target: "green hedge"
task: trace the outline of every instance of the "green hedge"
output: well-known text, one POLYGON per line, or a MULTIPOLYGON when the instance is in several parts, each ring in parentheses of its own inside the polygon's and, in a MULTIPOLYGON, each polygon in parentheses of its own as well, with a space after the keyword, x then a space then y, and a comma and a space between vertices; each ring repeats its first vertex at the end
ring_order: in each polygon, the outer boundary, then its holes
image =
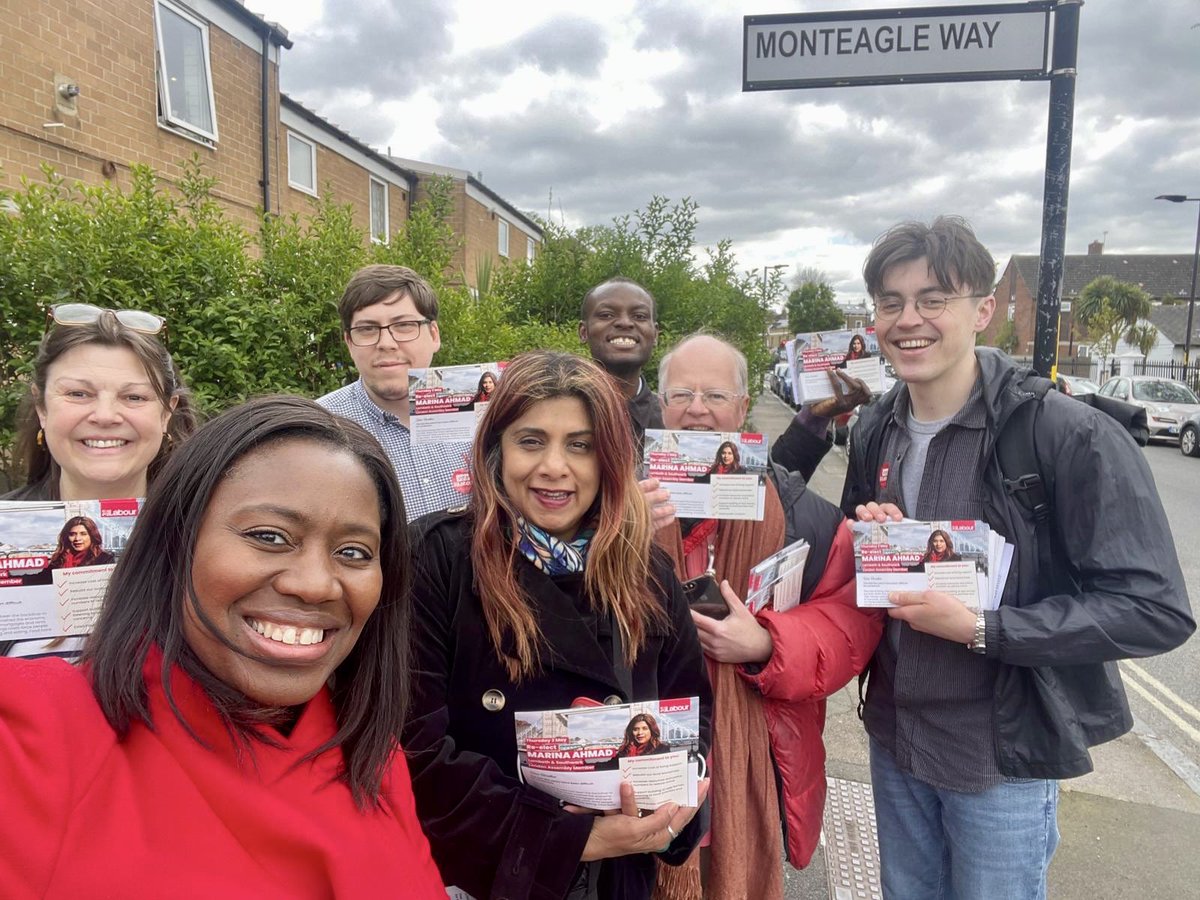
POLYGON ((721 242, 703 266, 693 259, 696 205, 688 199, 673 205, 661 197, 609 226, 571 230, 548 224, 534 264, 509 264, 476 273, 481 289, 475 297, 463 287, 464 273, 450 269, 459 241, 448 223, 452 186, 448 179, 435 183, 388 245, 372 244, 353 223, 351 208, 321 197, 306 218, 263 216, 254 233, 228 218, 212 193, 215 183, 193 158, 175 191, 163 186, 149 167, 134 167, 131 189, 67 183, 47 167, 44 180, 0 193, 0 322, 0 483, 16 483, 12 447, 17 411, 50 304, 69 300, 107 307, 144 309, 167 317, 170 348, 203 410, 210 413, 254 394, 287 391, 317 397, 354 377, 340 334, 335 304, 354 270, 372 261, 408 265, 431 281, 440 298, 443 347, 437 358, 443 365, 506 358, 535 346, 581 351, 577 330, 580 299, 590 286, 619 273, 643 282, 655 294, 664 331, 659 353, 680 336, 702 327, 726 335, 749 355, 753 385, 759 383, 769 360, 761 339, 768 318, 754 281, 737 273, 729 242, 721 242))

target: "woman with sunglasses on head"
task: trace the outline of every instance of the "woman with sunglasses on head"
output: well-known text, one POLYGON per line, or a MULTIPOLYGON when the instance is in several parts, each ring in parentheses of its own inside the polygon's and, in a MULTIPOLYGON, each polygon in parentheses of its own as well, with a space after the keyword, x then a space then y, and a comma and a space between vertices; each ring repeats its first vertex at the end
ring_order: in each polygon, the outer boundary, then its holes
MULTIPOLYGON (((85 304, 69 303, 51 308, 52 328, 44 335, 34 360, 32 382, 24 404, 16 442, 18 457, 25 459, 26 485, 0 496, 0 500, 88 500, 141 497, 171 448, 195 430, 195 416, 188 393, 164 345, 156 337, 166 327, 163 318, 142 311, 105 309, 85 304)), ((0 643, 0 656, 58 656, 72 660, 81 652, 82 637, 0 643)))
POLYGON ((377 442, 360 427, 300 398, 254 399, 217 417, 170 457, 150 490, 140 518, 111 580, 101 615, 80 667, 53 661, 0 660, 0 847, 0 897, 29 897, 397 897, 446 900, 417 818, 405 761, 398 742, 407 702, 410 562, 405 510, 391 464, 377 442))
POLYGON ((52 307, 54 326, 44 337, 34 361, 32 382, 17 437, 17 447, 26 464, 26 484, 0 498, 14 500, 75 500, 140 497, 172 445, 187 436, 196 426, 189 393, 163 344, 155 337, 164 329, 164 320, 154 314, 129 310, 116 311, 75 303, 52 307))
POLYGON ((565 353, 536 351, 514 358, 499 381, 472 445, 473 491, 466 513, 436 513, 419 520, 414 592, 416 673, 413 710, 404 734, 419 814, 445 881, 477 897, 650 898, 657 856, 672 865, 685 860, 704 829, 695 809, 668 804, 639 816, 636 799, 626 785, 621 811, 602 816, 566 807, 518 779, 514 712, 566 708, 578 701, 626 702, 699 696, 701 709, 701 752, 707 752, 711 701, 700 648, 680 587, 664 554, 651 548, 651 521, 635 477, 634 445, 624 401, 609 377, 593 362, 565 353))

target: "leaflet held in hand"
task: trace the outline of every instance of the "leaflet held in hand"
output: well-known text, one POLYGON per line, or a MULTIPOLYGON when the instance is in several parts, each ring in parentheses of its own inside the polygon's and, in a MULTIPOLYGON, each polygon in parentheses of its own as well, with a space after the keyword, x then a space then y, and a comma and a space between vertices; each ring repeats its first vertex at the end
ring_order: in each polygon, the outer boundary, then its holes
POLYGON ((90 634, 101 607, 115 562, 124 549, 141 506, 138 498, 80 501, 0 501, 0 640, 19 640, 90 634))
POLYGON ((524 782, 560 800, 586 808, 603 810, 620 809, 620 784, 631 781, 640 809, 652 809, 671 801, 683 806, 696 806, 698 783, 703 774, 704 759, 700 756, 699 698, 692 697, 638 702, 621 705, 582 705, 564 709, 518 712, 514 713, 518 753, 518 770, 524 782))
POLYGON ((654 478, 669 491, 678 517, 748 520, 762 520, 764 512, 769 445, 766 435, 755 433, 734 433, 648 429, 645 433, 643 456, 643 477, 654 478))
POLYGON ((472 441, 480 418, 487 408, 491 394, 502 375, 507 362, 488 362, 478 364, 411 369, 409 373, 410 432, 413 446, 472 441))
POLYGON ((789 371, 793 386, 793 397, 801 404, 834 396, 834 390, 830 382, 829 369, 843 369, 850 375, 863 381, 874 394, 884 391, 882 362, 873 326, 860 329, 797 334, 786 346, 789 371))
POLYGON ((857 605, 861 607, 892 607, 887 595, 893 591, 915 591, 934 590, 955 596, 968 606, 977 609, 994 609, 998 606, 1011 562, 1011 546, 984 522, 975 520, 918 521, 905 519, 899 522, 855 522, 850 524, 854 537, 857 605))

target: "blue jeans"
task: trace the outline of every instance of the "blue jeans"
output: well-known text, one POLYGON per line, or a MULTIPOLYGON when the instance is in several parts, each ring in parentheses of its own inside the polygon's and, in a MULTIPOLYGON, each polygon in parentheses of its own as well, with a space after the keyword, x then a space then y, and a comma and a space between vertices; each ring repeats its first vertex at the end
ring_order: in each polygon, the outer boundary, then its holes
POLYGON ((882 888, 885 900, 1046 900, 1046 872, 1058 842, 1057 814, 1058 782, 1042 779, 1007 781, 978 793, 965 793, 934 787, 901 771, 891 753, 872 739, 870 743, 871 773, 880 852, 882 888))

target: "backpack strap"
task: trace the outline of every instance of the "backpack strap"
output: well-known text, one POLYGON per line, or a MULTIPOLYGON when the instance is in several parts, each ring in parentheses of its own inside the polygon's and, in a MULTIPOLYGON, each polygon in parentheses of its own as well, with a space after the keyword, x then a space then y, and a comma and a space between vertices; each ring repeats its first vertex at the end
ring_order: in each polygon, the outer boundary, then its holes
POLYGON ((1041 412, 1045 395, 1053 386, 1053 381, 1031 374, 1022 383, 1023 389, 1034 394, 1034 399, 1020 404, 1010 415, 996 442, 996 452, 1006 492, 1031 514, 1039 529, 1048 522, 1053 509, 1051 498, 1036 452, 1036 424, 1041 412))

